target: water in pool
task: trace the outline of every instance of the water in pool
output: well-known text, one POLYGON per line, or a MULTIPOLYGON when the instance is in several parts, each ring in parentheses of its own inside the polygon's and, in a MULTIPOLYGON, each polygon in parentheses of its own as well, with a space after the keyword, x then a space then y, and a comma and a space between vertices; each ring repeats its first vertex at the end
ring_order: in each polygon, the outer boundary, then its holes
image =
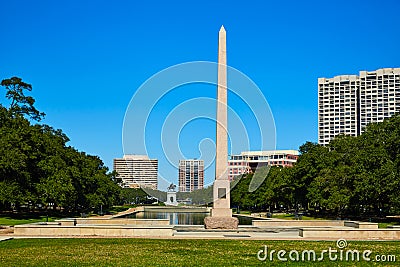
MULTIPOLYGON (((129 218, 146 219, 169 219, 171 225, 203 225, 205 217, 209 216, 209 212, 171 212, 149 211, 139 212, 128 216, 129 218)), ((252 218, 250 218, 239 216, 239 225, 251 225, 252 218)))

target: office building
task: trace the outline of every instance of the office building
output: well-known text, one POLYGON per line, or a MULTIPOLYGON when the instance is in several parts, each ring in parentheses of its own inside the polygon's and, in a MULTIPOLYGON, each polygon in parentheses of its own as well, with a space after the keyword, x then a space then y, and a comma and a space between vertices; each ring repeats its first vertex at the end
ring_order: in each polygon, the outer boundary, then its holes
POLYGON ((228 161, 228 176, 229 180, 233 180, 236 176, 253 172, 255 171, 257 167, 267 166, 268 165, 273 166, 292 167, 297 160, 299 155, 299 152, 295 150, 272 150, 270 151, 247 151, 243 152, 239 155, 231 155, 228 161))
POLYGON ((400 113, 400 68, 386 68, 371 72, 361 71, 359 78, 360 82, 359 86, 360 90, 359 107, 360 111, 359 122, 361 134, 368 123, 375 122, 381 122, 386 118, 390 117, 396 113, 400 113))
POLYGON ((319 106, 318 110, 319 120, 319 143, 323 145, 328 144, 333 137, 340 134, 345 134, 355 136, 357 136, 359 131, 357 116, 358 111, 357 96, 359 84, 358 76, 354 75, 342 75, 330 79, 320 78, 318 79, 319 93, 319 106))
POLYGON ((179 160, 179 192, 191 192, 198 189, 202 189, 204 185, 204 160, 191 159, 193 160, 179 160))
POLYGON ((358 75, 343 75, 332 78, 318 78, 318 140, 319 144, 324 145, 328 144, 335 136, 342 134, 356 136, 360 135, 364 130, 367 124, 373 122, 380 122, 396 113, 400 112, 400 68, 384 68, 372 72, 362 71, 358 75))
POLYGON ((114 159, 114 170, 118 173, 117 177, 122 179, 122 186, 125 187, 135 188, 144 187, 148 187, 153 189, 157 189, 158 173, 158 159, 150 159, 145 155, 124 155, 124 158, 114 159))

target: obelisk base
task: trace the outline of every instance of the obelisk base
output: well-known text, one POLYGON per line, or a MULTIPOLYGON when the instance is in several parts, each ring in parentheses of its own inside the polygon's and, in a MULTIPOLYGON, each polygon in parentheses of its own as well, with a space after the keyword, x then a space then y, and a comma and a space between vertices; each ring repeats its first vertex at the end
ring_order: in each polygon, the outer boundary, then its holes
POLYGON ((213 217, 232 217, 232 209, 228 208, 212 208, 210 212, 210 216, 213 217))
POLYGON ((208 229, 238 229, 239 220, 235 217, 206 217, 204 220, 205 228, 208 229))

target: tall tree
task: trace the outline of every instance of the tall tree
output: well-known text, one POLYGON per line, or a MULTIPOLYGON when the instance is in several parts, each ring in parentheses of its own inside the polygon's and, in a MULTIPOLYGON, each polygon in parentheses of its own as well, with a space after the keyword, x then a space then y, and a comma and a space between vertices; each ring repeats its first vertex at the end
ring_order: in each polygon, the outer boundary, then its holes
POLYGON ((31 91, 32 87, 30 84, 23 82, 21 78, 15 77, 10 78, 2 80, 1 85, 5 87, 6 91, 6 98, 11 101, 10 105, 8 109, 12 114, 20 114, 25 115, 34 120, 39 121, 45 116, 45 113, 38 111, 34 106, 35 100, 33 97, 25 95, 24 91, 31 91))

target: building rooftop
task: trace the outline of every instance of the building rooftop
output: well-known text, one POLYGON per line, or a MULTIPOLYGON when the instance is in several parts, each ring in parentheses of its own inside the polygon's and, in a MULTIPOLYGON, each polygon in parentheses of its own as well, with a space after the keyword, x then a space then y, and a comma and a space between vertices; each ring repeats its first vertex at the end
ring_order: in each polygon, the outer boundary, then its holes
POLYGON ((149 157, 146 155, 140 155, 126 154, 128 155, 124 155, 123 158, 123 159, 127 159, 142 160, 149 160, 149 157))
POLYGON ((247 151, 241 152, 241 155, 245 156, 249 155, 247 156, 259 155, 266 156, 278 154, 284 154, 299 155, 299 152, 296 150, 268 150, 264 151, 247 151))

